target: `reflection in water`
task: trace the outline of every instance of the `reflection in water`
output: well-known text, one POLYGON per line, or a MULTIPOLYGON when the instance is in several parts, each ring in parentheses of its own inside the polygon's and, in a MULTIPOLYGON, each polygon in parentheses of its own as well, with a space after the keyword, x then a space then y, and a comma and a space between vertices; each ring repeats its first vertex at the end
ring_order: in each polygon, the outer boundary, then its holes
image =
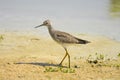
POLYGON ((120 0, 111 0, 111 7, 110 5, 111 9, 110 8, 112 15, 112 16, 116 17, 120 17, 120 0))

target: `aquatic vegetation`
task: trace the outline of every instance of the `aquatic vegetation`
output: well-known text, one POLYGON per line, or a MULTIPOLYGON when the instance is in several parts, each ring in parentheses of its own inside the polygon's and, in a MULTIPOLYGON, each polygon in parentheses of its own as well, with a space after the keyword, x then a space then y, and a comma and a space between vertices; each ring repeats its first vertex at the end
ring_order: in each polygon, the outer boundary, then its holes
POLYGON ((43 72, 56 72, 69 73, 75 73, 75 69, 69 68, 55 67, 57 68, 49 67, 45 67, 45 71, 43 72))
POLYGON ((104 60, 105 56, 102 54, 100 54, 96 53, 97 59, 100 60, 104 60))
POLYGON ((43 72, 57 72, 60 71, 56 68, 49 67, 45 67, 45 71, 43 72))
POLYGON ((93 55, 89 55, 87 59, 87 62, 91 64, 92 63, 96 64, 104 60, 105 58, 106 57, 102 54, 95 53, 97 54, 93 55))

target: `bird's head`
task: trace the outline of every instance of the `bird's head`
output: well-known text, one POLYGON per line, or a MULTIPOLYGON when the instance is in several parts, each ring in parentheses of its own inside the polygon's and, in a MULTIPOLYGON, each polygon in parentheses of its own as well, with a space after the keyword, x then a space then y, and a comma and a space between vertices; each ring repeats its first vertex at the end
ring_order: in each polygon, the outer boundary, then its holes
POLYGON ((51 26, 50 20, 45 20, 42 24, 35 27, 36 28, 43 26, 48 26, 46 27, 51 26))

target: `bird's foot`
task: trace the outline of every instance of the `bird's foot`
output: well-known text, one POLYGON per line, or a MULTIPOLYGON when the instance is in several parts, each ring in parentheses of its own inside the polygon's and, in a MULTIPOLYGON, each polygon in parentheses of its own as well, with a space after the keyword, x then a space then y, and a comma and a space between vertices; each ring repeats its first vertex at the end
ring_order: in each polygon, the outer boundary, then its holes
POLYGON ((58 66, 63 68, 67 68, 68 67, 61 65, 63 64, 59 64, 58 66))
POLYGON ((59 65, 60 66, 62 66, 61 62, 59 65))

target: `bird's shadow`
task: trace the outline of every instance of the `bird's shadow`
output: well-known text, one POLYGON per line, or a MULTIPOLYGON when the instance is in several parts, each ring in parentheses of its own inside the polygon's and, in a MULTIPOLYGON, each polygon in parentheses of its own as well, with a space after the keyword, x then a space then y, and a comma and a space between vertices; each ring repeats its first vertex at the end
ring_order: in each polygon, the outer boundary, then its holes
POLYGON ((56 64, 48 63, 36 62, 18 62, 13 64, 28 64, 32 65, 43 66, 43 67, 48 66, 61 67, 67 68, 65 67, 67 66, 63 66, 56 64))

